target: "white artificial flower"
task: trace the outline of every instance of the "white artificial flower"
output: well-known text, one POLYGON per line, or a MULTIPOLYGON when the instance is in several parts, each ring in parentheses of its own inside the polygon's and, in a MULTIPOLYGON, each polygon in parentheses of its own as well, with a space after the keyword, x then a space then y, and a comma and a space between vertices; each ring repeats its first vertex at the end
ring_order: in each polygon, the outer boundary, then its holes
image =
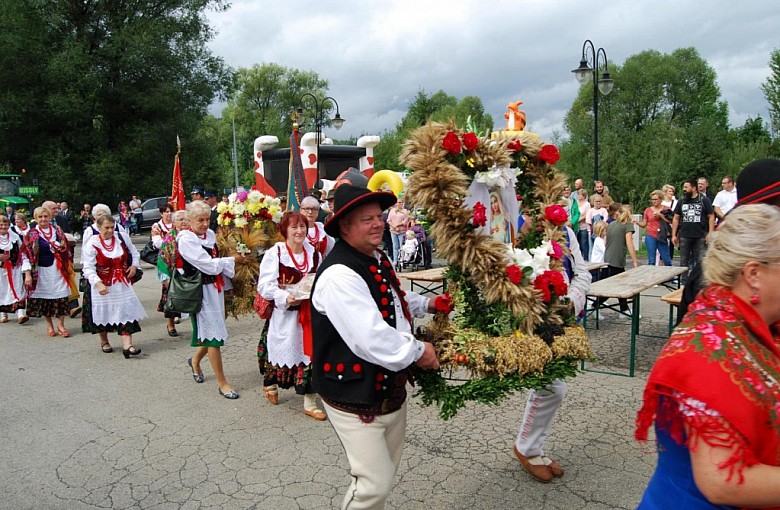
POLYGON ((248 223, 248 222, 243 216, 239 216, 234 219, 234 226, 237 228, 241 228, 245 227, 248 223))
POLYGON ((235 202, 236 200, 237 193, 235 192, 234 192, 229 195, 228 199, 231 204, 235 202))
POLYGON ((263 200, 264 196, 263 194, 256 190, 251 190, 248 194, 247 200, 252 203, 259 203, 263 200))
POLYGON ((508 167, 497 167, 495 164, 491 169, 485 172, 476 172, 474 180, 491 188, 503 188, 509 185, 513 185, 515 180, 515 170, 508 167))
POLYGON ((246 209, 244 204, 240 202, 234 202, 232 206, 232 211, 234 215, 238 216, 242 215, 245 211, 246 209))

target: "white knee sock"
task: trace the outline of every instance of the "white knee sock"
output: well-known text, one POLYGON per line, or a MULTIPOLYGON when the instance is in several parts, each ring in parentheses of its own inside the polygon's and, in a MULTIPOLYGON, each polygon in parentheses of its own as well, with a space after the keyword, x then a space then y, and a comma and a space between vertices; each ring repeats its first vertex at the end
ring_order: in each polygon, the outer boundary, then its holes
POLYGON ((310 411, 317 408, 317 395, 313 393, 304 395, 304 409, 310 411))

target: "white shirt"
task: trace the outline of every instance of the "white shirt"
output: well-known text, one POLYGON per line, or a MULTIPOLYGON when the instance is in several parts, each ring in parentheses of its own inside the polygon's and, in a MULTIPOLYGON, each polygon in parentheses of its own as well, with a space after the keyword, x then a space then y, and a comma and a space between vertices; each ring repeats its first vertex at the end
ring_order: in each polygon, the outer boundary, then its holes
POLYGON ((735 186, 731 192, 727 191, 724 189, 718 192, 713 201, 713 207, 718 207, 723 215, 727 214, 736 204, 738 200, 737 197, 737 190, 735 186))
MULTIPOLYGON (((399 371, 408 367, 420 358, 424 351, 424 345, 412 335, 411 324, 404 317, 399 298, 393 289, 395 307, 396 325, 395 330, 384 321, 366 283, 361 276, 342 264, 336 264, 327 268, 320 274, 312 296, 312 304, 317 311, 327 316, 341 337, 353 353, 363 359, 392 371, 399 371)), ((422 317, 427 312, 429 299, 413 292, 407 292, 405 297, 411 314, 416 317, 422 317)))

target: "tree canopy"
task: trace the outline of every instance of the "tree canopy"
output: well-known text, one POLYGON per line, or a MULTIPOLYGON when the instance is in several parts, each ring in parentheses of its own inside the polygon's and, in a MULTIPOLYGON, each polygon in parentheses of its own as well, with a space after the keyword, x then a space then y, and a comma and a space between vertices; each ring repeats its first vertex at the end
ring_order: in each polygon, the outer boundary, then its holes
MULTIPOLYGON (((768 141, 755 124, 761 125, 761 118, 751 120, 740 130, 729 130, 728 105, 722 99, 715 72, 694 48, 681 48, 669 54, 648 50, 629 57, 620 67, 610 62, 610 70, 615 81, 614 89, 609 96, 599 95, 599 176, 610 188, 612 195, 618 200, 644 207, 648 193, 666 183, 679 183, 685 178, 703 176, 715 181, 725 174, 734 174, 750 160, 767 155, 768 141)), ((582 177, 592 190, 593 162, 593 83, 583 86, 565 118, 565 126, 570 136, 561 146, 562 158, 559 166, 573 178, 582 177)))
POLYGON ((152 195, 169 193, 177 134, 185 145, 182 161, 187 173, 200 177, 205 184, 218 163, 200 144, 209 143, 199 135, 207 106, 226 89, 231 75, 221 59, 212 55, 205 45, 213 37, 204 15, 206 9, 226 9, 224 0, 138 0, 131 4, 93 0, 46 2, 35 0, 0 0, 0 88, 6 92, 0 97, 0 159, 14 168, 26 168, 30 177, 39 180, 44 196, 56 199, 115 202, 129 194, 152 195))

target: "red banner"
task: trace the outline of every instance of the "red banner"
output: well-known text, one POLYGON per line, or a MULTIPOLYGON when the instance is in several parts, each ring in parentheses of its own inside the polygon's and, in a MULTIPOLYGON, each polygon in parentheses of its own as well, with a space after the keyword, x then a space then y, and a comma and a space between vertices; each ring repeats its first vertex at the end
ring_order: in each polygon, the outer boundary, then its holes
POLYGON ((176 210, 183 210, 185 207, 185 203, 186 197, 183 185, 181 171, 179 154, 177 153, 174 166, 173 173, 172 192, 170 201, 176 210))

